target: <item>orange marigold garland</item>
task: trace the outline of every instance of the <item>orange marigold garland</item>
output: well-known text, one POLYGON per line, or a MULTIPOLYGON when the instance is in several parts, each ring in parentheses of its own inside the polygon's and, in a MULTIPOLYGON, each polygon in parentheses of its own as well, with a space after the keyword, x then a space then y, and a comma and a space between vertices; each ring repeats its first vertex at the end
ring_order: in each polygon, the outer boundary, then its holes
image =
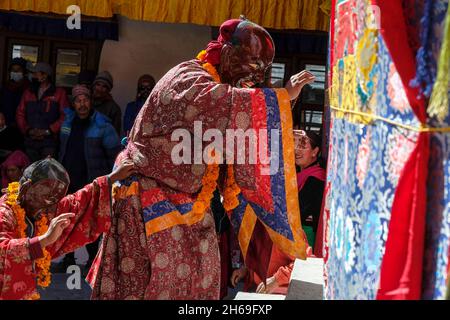
MULTIPOLYGON (((208 208, 209 208, 211 204, 211 200, 217 187, 217 181, 219 178, 219 165, 216 160, 212 162, 214 163, 207 165, 205 174, 202 179, 202 189, 197 197, 192 209, 195 215, 203 215, 208 208)), ((202 61, 202 67, 213 77, 214 81, 220 83, 220 77, 215 67, 210 63, 205 61, 206 51, 204 50, 197 55, 198 60, 202 61)), ((210 158, 215 160, 215 152, 213 149, 210 154, 209 153, 210 158)))
MULTIPOLYGON (((202 180, 203 188, 194 206, 194 211, 199 211, 203 212, 210 204, 214 192, 217 187, 217 182, 219 175, 219 167, 217 164, 208 165, 205 175, 202 180)), ((228 165, 226 183, 224 193, 224 208, 228 211, 235 209, 240 204, 237 196, 241 191, 235 180, 233 165, 228 165)), ((197 59, 202 62, 202 67, 213 77, 214 81, 221 83, 220 77, 216 69, 213 65, 206 61, 206 51, 204 50, 197 55, 197 59)))
POLYGON ((25 220, 25 215, 26 215, 25 211, 17 202, 18 195, 20 186, 18 182, 15 182, 8 185, 7 192, 7 198, 6 203, 10 206, 13 211, 16 218, 17 224, 17 230, 20 238, 26 238, 26 228, 27 228, 25 220))
MULTIPOLYGON (((193 206, 192 210, 194 214, 199 216, 204 214, 204 213, 210 206, 211 200, 215 191, 217 187, 217 181, 219 177, 219 173, 220 169, 215 157, 215 150, 211 150, 209 155, 213 163, 208 165, 205 173, 202 179, 202 188, 193 206)), ((202 62, 202 67, 213 77, 214 81, 220 83, 220 77, 215 67, 209 63, 205 61, 206 51, 204 50, 198 54, 197 59, 202 62)))
POLYGON ((30 294, 24 297, 23 300, 40 300, 40 298, 41 298, 39 293, 35 292, 35 293, 30 294))
MULTIPOLYGON (((18 229, 18 233, 21 238, 26 238, 26 228, 27 228, 25 220, 26 214, 25 210, 17 203, 20 186, 19 182, 15 182, 8 185, 7 198, 6 202, 12 209, 15 215, 17 221, 18 229)), ((43 249, 44 256, 41 258, 36 260, 36 265, 38 273, 37 280, 37 284, 42 287, 48 287, 51 281, 50 264, 51 266, 51 257, 49 253, 46 249, 43 249)), ((42 216, 40 220, 36 222, 37 232, 38 236, 44 235, 48 228, 48 221, 46 216, 42 216)), ((36 295, 33 299, 37 297, 36 295)))
POLYGON ((220 169, 215 156, 215 151, 214 149, 209 152, 209 162, 213 162, 207 166, 206 171, 202 179, 202 188, 193 206, 192 210, 196 216, 202 216, 206 210, 210 205, 214 192, 217 187, 217 181, 219 177, 219 173, 220 169))
POLYGON ((206 51, 204 50, 197 55, 197 59, 201 61, 202 62, 202 66, 213 78, 215 82, 221 83, 221 80, 216 68, 213 65, 206 61, 206 51))
POLYGON ((213 194, 217 187, 217 182, 219 174, 219 166, 216 164, 211 164, 206 167, 206 172, 202 179, 202 188, 193 206, 193 211, 196 215, 200 215, 204 213, 206 209, 210 207, 210 203, 212 198, 213 198, 213 194))
MULTIPOLYGON (((44 254, 42 258, 36 260, 36 265, 38 273, 37 280, 37 284, 42 287, 45 288, 49 286, 51 282, 51 275, 50 271, 51 261, 51 256, 49 252, 44 248, 42 253, 44 254)), ((46 233, 48 229, 48 220, 46 216, 42 215, 41 219, 36 222, 37 235, 40 236, 46 233)))
POLYGON ((225 188, 224 193, 224 200, 223 204, 226 211, 230 211, 234 209, 239 205, 239 201, 237 197, 241 192, 241 191, 235 180, 234 173, 234 169, 232 165, 228 165, 227 172, 227 176, 225 188))

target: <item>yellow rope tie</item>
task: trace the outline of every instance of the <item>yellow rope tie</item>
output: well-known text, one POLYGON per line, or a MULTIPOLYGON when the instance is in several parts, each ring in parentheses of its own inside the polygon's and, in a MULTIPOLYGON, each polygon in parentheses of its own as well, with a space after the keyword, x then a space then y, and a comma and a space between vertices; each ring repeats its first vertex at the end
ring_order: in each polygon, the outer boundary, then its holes
POLYGON ((435 133, 450 133, 450 127, 429 127, 424 125, 418 126, 412 126, 396 122, 387 118, 372 114, 353 110, 349 110, 336 107, 330 106, 331 109, 337 112, 347 113, 354 114, 370 118, 375 121, 382 121, 398 127, 417 132, 424 133, 422 132, 435 133))

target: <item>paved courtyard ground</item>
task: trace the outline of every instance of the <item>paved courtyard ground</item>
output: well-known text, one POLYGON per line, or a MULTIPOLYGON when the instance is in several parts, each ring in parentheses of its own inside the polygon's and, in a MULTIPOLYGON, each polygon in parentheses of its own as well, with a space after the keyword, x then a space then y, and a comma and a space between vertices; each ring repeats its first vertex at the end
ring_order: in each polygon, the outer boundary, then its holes
MULTIPOLYGON (((79 267, 81 273, 80 282, 80 289, 69 289, 67 282, 74 284, 73 277, 72 279, 68 278, 73 274, 59 273, 52 272, 52 281, 50 286, 44 290, 40 290, 42 300, 89 300, 92 291, 90 287, 84 279, 83 275, 84 265, 88 258, 87 252, 85 248, 80 248, 75 253, 76 262, 79 267)), ((56 267, 58 262, 62 261, 62 257, 57 259, 52 262, 52 270, 56 267)))

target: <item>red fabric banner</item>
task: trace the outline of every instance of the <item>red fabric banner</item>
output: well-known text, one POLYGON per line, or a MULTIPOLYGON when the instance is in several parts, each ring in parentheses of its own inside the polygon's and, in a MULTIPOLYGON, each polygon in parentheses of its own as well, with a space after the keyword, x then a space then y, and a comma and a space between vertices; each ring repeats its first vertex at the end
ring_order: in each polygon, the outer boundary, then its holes
MULTIPOLYGON (((429 138, 427 133, 421 133, 415 149, 405 166, 399 181, 394 200, 385 254, 382 261, 380 283, 377 299, 420 299, 422 280, 422 268, 423 260, 426 205, 426 182, 428 171, 429 145, 429 138)), ((426 116, 425 101, 419 94, 419 89, 410 87, 409 83, 415 77, 416 63, 413 50, 408 43, 407 27, 401 0, 382 1, 378 0, 372 0, 372 3, 380 8, 381 16, 381 33, 401 78, 410 104, 421 123, 426 123, 426 116)))

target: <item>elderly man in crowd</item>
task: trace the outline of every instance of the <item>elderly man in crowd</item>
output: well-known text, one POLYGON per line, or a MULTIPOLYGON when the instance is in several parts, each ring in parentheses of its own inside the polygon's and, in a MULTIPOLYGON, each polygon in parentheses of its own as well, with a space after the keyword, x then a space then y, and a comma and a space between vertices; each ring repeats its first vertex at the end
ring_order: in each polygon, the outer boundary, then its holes
MULTIPOLYGON (((110 119, 93 109, 90 90, 86 86, 78 85, 72 89, 72 108, 65 109, 65 119, 62 126, 60 136, 60 149, 59 160, 67 170, 70 178, 70 183, 68 192, 72 193, 80 189, 90 181, 106 174, 112 170, 116 157, 122 148, 117 134, 111 123, 110 119)), ((98 250, 98 240, 87 246, 89 258, 86 266, 89 268, 98 250)), ((61 266, 65 269, 70 265, 75 264, 74 253, 66 255, 61 266)))

